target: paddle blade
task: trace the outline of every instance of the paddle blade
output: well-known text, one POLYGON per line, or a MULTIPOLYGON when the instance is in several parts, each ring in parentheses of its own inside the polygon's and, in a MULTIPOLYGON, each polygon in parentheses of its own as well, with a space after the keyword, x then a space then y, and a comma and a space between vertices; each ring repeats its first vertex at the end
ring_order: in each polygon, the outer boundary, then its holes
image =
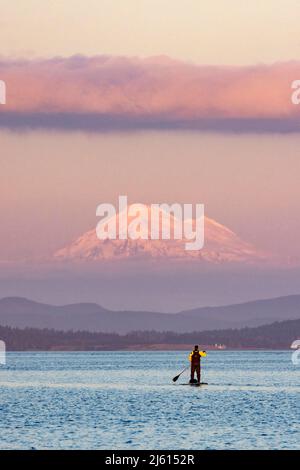
POLYGON ((173 378, 173 382, 176 382, 181 375, 182 373, 186 371, 188 367, 185 367, 178 375, 173 378))

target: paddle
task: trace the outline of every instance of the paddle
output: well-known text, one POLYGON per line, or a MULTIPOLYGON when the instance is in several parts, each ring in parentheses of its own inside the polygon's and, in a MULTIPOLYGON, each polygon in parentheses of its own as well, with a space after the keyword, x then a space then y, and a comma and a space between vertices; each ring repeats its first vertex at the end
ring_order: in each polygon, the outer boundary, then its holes
POLYGON ((178 375, 173 378, 173 382, 176 382, 181 375, 182 373, 188 369, 188 366, 184 368, 178 375))

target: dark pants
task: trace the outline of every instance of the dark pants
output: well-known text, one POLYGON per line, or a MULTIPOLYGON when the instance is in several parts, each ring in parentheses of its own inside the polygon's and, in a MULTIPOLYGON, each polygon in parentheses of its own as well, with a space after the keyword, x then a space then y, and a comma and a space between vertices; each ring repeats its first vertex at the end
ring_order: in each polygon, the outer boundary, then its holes
POLYGON ((191 381, 194 381, 194 376, 196 371, 197 376, 197 380, 200 384, 200 364, 192 364, 191 367, 191 381))

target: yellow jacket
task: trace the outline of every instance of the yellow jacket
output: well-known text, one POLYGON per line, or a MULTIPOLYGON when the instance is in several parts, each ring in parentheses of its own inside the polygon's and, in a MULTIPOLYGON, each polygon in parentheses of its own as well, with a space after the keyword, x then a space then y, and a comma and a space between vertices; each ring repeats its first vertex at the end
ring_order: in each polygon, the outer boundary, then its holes
MULTIPOLYGON (((207 355, 206 351, 201 351, 199 350, 200 357, 206 357, 207 355)), ((192 361, 193 350, 189 355, 189 360, 192 361)))

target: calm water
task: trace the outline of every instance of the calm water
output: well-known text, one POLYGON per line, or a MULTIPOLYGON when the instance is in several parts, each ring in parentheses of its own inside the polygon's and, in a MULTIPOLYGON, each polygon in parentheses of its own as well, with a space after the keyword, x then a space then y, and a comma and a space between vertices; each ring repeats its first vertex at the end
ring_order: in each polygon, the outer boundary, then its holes
POLYGON ((187 353, 182 352, 137 352, 61 353, 8 353, 7 366, 0 366, 0 448, 5 449, 55 448, 72 449, 162 449, 300 449, 300 366, 292 365, 290 352, 240 352, 218 351, 210 352, 203 362, 203 380, 210 384, 200 388, 179 385, 188 381, 187 374, 174 385, 170 379, 183 368, 187 361, 187 353))

